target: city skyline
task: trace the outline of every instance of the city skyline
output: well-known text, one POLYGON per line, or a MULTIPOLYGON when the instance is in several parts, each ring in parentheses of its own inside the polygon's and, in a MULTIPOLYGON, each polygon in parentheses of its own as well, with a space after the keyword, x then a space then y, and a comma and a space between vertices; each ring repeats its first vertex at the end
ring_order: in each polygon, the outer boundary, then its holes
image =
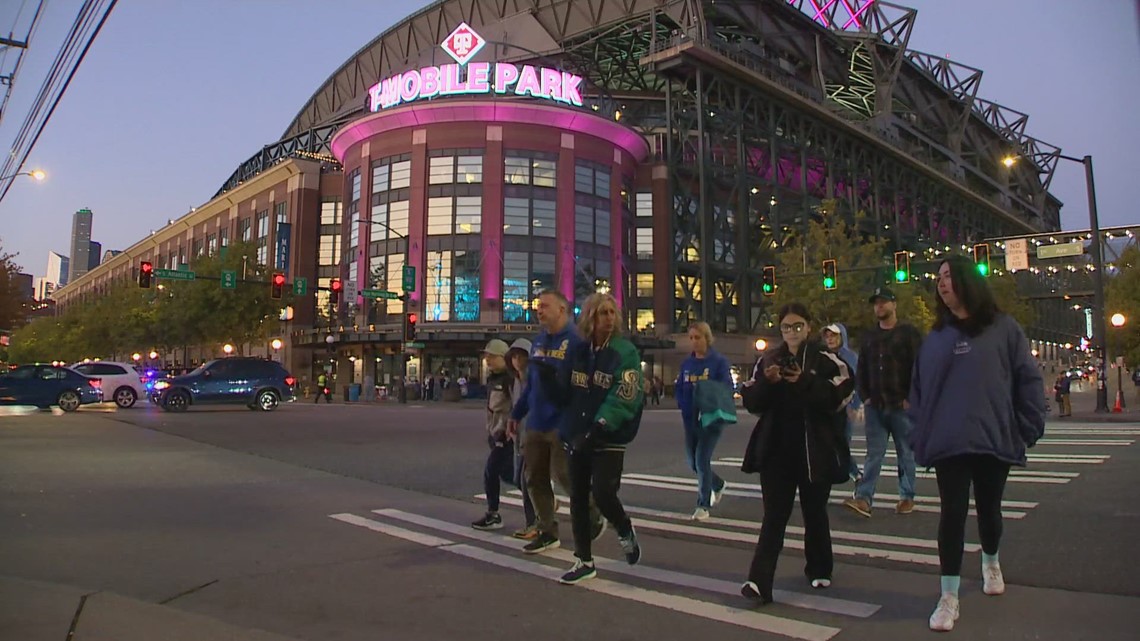
MULTIPOLYGON (((49 173, 44 183, 19 182, 0 206, 0 215, 5 221, 4 248, 19 253, 16 263, 36 276, 45 251, 60 251, 64 234, 43 233, 42 224, 65 229, 66 216, 88 202, 101 215, 101 239, 107 248, 124 249, 209 199, 239 163, 278 137, 308 96, 346 59, 380 33, 428 3, 420 0, 395 8, 348 0, 337 3, 338 12, 302 3, 284 15, 267 11, 263 3, 207 3, 193 7, 121 4, 112 15, 24 169, 42 168, 49 173), (336 30, 314 30, 305 48, 278 47, 271 58, 251 58, 237 65, 228 62, 265 49, 291 25, 315 23, 349 13, 357 17, 336 30), (220 29, 220 46, 205 47, 194 38, 206 28, 220 29), (230 99, 206 100, 207 91, 230 99), (168 69, 180 69, 176 84, 168 69)), ((1126 110, 1140 98, 1140 72, 1122 61, 1138 49, 1135 11, 1122 3, 1097 2, 1085 7, 1066 5, 1048 14, 1033 11, 1030 0, 1015 0, 996 7, 978 0, 948 6, 929 0, 908 1, 920 12, 910 46, 984 70, 979 96, 1029 114, 1027 134, 1063 148, 1066 155, 1095 157, 1101 226, 1136 223, 1130 212, 1128 150, 1140 144, 1140 137, 1126 110), (1055 44, 1047 49, 1009 41, 1010 23, 1023 24, 1018 31, 1055 44), (1089 60, 1108 69, 1108 73, 1087 74, 1089 60), (1033 49, 1034 58, 1008 54, 1033 49)), ((9 141, 78 4, 50 4, 0 130, 0 137, 9 141)), ((1061 162, 1050 191, 1064 202, 1062 228, 1075 229, 1088 227, 1083 171, 1073 163, 1061 162)))

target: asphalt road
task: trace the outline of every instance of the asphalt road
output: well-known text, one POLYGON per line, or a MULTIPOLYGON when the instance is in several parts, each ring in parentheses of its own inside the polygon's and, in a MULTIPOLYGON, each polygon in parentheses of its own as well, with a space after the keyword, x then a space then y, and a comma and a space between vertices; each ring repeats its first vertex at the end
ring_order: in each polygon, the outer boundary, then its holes
MULTIPOLYGON (((896 479, 885 473, 873 519, 863 519, 834 505, 831 514, 838 564, 829 603, 806 586, 794 529, 783 555, 776 586, 791 594, 754 613, 734 592, 747 567, 761 511, 757 479, 738 470, 751 423, 729 428, 717 451, 718 470, 733 486, 711 521, 699 525, 684 520, 695 503, 692 475, 684 467, 677 412, 651 409, 628 456, 621 495, 641 528, 646 557, 633 576, 605 566, 590 590, 562 587, 550 579, 569 564, 562 559, 524 557, 500 536, 478 541, 466 524, 480 516, 484 443, 481 410, 450 405, 386 406, 295 404, 268 415, 240 409, 195 409, 179 416, 148 407, 116 412, 0 418, 0 576, 117 594, 248 628, 304 639, 447 638, 495 639, 508 636, 687 639, 714 631, 719 638, 903 639, 926 632, 925 621, 937 598, 937 493, 933 478, 919 478, 919 511, 904 517, 892 513, 896 479)), ((1140 530, 1140 425, 1051 424, 1032 462, 1008 484, 1002 559, 1009 591, 997 599, 980 595, 978 552, 966 554, 960 632, 964 638, 1129 639, 1140 622, 1140 555, 1134 534, 1140 530)), ((0 639, 5 621, 18 617, 13 602, 0 601, 0 639)), ((621 558, 611 533, 597 552, 606 558, 621 558)), ((509 530, 520 525, 522 512, 509 505, 503 513, 509 530)), ((835 501, 851 488, 836 488, 835 501)))

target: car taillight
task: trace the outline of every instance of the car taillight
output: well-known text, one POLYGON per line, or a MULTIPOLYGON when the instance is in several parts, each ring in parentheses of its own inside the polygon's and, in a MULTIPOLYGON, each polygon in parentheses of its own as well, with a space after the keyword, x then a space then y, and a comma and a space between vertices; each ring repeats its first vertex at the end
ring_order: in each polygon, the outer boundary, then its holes
POLYGON ((295 378, 291 376, 286 376, 285 379, 286 384, 290 386, 294 386, 296 382, 295 378))
POLYGON ((140 384, 144 384, 145 385, 148 381, 147 377, 145 375, 139 377, 140 384))
POLYGON ((97 389, 101 389, 101 379, 89 379, 89 385, 94 388, 97 389))

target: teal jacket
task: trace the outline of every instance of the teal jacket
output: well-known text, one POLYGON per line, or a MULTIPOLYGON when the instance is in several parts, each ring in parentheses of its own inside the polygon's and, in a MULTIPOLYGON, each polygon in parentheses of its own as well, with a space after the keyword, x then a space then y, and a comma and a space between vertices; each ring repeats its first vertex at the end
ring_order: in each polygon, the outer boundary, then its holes
POLYGON ((693 397, 695 410, 701 428, 708 429, 715 424, 733 424, 737 422, 736 407, 732 387, 718 380, 709 379, 697 381, 694 385, 693 397))

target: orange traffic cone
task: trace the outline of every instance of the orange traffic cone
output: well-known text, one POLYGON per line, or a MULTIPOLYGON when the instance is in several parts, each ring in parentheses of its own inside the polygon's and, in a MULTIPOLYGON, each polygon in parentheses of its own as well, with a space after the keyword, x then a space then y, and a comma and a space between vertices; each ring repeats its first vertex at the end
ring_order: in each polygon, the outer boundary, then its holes
POLYGON ((1115 413, 1122 413, 1123 407, 1122 390, 1118 390, 1116 397, 1115 404, 1113 410, 1111 410, 1115 413))

